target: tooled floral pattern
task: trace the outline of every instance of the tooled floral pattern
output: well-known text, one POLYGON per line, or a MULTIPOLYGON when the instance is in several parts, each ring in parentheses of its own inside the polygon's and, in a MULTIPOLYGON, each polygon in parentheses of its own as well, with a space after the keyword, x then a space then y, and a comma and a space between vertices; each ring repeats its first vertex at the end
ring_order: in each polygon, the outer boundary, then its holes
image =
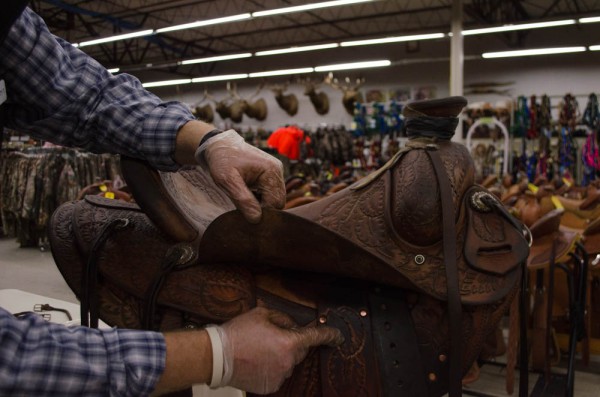
POLYGON ((367 334, 363 322, 365 321, 355 309, 345 306, 341 306, 329 311, 326 314, 329 319, 333 316, 338 318, 337 324, 339 327, 340 322, 346 325, 342 331, 345 337, 344 343, 336 348, 328 357, 325 363, 325 372, 327 376, 326 380, 331 390, 350 390, 350 385, 356 396, 368 396, 367 380, 367 364, 364 357, 367 334))

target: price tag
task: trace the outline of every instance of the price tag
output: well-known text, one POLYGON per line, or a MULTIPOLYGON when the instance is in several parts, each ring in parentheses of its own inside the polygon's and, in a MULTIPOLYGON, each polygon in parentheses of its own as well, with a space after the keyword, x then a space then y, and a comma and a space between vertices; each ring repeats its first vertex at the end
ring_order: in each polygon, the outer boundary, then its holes
POLYGON ((108 189, 106 185, 104 184, 103 184, 99 186, 100 191, 103 192, 107 192, 108 189))
POLYGON ((109 199, 114 199, 115 197, 115 196, 114 192, 107 192, 104 194, 104 198, 105 197, 109 199))

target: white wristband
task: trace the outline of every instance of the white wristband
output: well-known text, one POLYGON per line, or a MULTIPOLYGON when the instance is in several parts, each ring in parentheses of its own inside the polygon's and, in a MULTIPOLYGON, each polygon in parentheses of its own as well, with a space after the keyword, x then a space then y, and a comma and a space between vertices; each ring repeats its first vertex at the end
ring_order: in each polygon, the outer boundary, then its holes
POLYGON ((211 342, 212 348, 213 365, 212 372, 212 377, 211 381, 209 385, 210 388, 216 388, 220 387, 223 379, 224 359, 224 355, 222 342, 219 334, 217 330, 217 326, 213 325, 209 325, 205 327, 211 342))

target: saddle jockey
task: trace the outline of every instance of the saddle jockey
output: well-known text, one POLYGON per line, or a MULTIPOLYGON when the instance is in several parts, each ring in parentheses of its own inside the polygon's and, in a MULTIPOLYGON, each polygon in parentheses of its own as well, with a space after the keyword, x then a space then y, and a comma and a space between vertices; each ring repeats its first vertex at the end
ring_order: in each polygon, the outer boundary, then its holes
MULTIPOLYGON (((0 125, 26 132, 39 139, 67 146, 76 146, 95 152, 111 152, 144 159, 161 171, 175 171, 183 165, 200 163, 208 168, 215 182, 228 192, 232 200, 250 222, 258 222, 261 217, 261 206, 279 208, 284 207, 285 193, 281 162, 248 144, 234 131, 220 132, 210 125, 196 120, 184 104, 163 101, 143 89, 138 80, 127 74, 113 76, 97 62, 65 41, 52 35, 41 18, 27 7, 27 1, 9 1, 3 3, 3 11, 0 15, 0 72, 1 86, 0 125), (255 198, 248 186, 261 192, 261 203, 255 198)), ((19 318, 0 308, 0 395, 76 396, 89 395, 148 395, 183 389, 197 383, 209 383, 214 387, 227 385, 257 393, 275 392, 312 346, 341 343, 342 337, 338 330, 328 327, 299 328, 283 314, 262 308, 252 310, 214 329, 166 333, 120 329, 101 330, 52 324, 32 313, 19 318)))

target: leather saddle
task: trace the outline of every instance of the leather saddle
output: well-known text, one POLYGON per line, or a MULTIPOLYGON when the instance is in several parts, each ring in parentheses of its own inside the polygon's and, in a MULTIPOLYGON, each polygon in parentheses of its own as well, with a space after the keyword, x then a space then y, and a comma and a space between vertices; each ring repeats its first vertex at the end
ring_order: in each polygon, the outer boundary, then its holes
POLYGON ((108 324, 121 327, 166 330, 223 322, 257 305, 285 311, 301 325, 329 325, 337 327, 346 335, 343 346, 313 349, 276 396, 440 396, 449 392, 451 397, 461 395, 461 379, 478 356, 488 335, 493 332, 519 290, 529 249, 522 225, 506 212, 500 201, 482 187, 474 184, 474 167, 466 147, 451 141, 458 115, 467 102, 462 96, 410 103, 404 110, 409 138, 407 145, 379 170, 348 187, 318 201, 286 211, 265 209, 260 224, 249 224, 203 169, 189 166, 175 173, 159 173, 140 160, 122 158, 122 171, 137 203, 126 203, 95 196, 62 205, 52 217, 50 239, 53 255, 62 274, 82 303, 82 323, 94 325, 99 317, 108 324))

